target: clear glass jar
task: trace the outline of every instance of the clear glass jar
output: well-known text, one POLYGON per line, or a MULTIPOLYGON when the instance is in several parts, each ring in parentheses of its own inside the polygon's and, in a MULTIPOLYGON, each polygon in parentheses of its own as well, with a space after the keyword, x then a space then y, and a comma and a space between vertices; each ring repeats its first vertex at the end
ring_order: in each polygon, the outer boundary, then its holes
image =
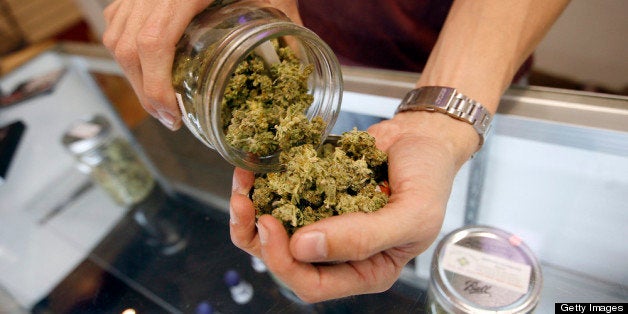
POLYGON ((531 313, 535 309, 540 297, 542 285, 542 275, 540 265, 534 254, 517 236, 496 228, 485 226, 467 226, 453 231, 439 242, 433 256, 428 292, 428 301, 427 312, 438 314, 453 313, 457 314, 474 313, 508 314, 531 313))
MULTIPOLYGON (((226 87, 237 66, 253 51, 258 55, 263 54, 271 44, 271 40, 291 47, 303 65, 310 65, 314 68, 307 82, 308 93, 313 97, 313 101, 306 114, 310 121, 318 116, 327 124, 321 135, 321 143, 332 129, 340 109, 342 90, 342 79, 340 67, 337 59, 329 47, 313 32, 292 22, 280 11, 261 1, 244 1, 225 1, 212 5, 195 17, 178 43, 173 68, 173 84, 185 125, 199 140, 209 147, 216 150, 221 156, 233 165, 256 172, 267 172, 281 169, 277 152, 266 156, 257 156, 228 144, 223 130, 224 122, 221 116, 221 108, 226 87)), ((261 56, 266 62, 274 59, 261 56)))
POLYGON ((62 143, 77 160, 79 169, 84 172, 89 173, 93 180, 109 194, 118 205, 127 206, 136 204, 147 197, 155 185, 155 180, 152 174, 139 157, 127 140, 115 135, 107 119, 102 116, 96 116, 91 119, 78 121, 67 130, 62 139, 62 143))

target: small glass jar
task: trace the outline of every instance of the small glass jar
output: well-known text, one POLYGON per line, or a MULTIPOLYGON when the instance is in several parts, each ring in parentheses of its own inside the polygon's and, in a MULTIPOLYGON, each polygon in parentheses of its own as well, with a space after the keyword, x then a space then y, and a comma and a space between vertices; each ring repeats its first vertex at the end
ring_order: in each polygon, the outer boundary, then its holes
POLYGON ((326 124, 320 143, 329 134, 335 122, 340 109, 342 89, 342 79, 340 67, 337 59, 330 48, 313 32, 292 22, 280 11, 261 1, 218 1, 196 16, 187 28, 177 46, 173 69, 173 84, 185 126, 202 142, 209 147, 216 150, 221 156, 233 165, 256 172, 267 172, 281 169, 277 152, 267 156, 257 156, 232 146, 227 143, 223 129, 221 110, 225 89, 236 67, 254 50, 258 56, 268 49, 271 39, 282 45, 289 45, 298 57, 301 64, 313 66, 313 71, 308 80, 308 92, 314 99, 306 114, 309 121, 319 115, 326 124))
POLYGON ((539 300, 542 286, 542 277, 539 263, 533 253, 517 236, 496 228, 483 226, 468 226, 453 231, 440 241, 434 253, 428 291, 428 313, 448 314, 483 313, 502 314, 529 313, 534 310, 539 300))
POLYGON ((155 180, 151 173, 128 142, 119 136, 115 135, 107 119, 102 116, 96 116, 90 119, 78 121, 67 130, 62 138, 62 142, 65 147, 78 161, 78 168, 82 171, 90 174, 93 180, 107 192, 119 205, 126 206, 134 205, 147 197, 155 185, 155 180))

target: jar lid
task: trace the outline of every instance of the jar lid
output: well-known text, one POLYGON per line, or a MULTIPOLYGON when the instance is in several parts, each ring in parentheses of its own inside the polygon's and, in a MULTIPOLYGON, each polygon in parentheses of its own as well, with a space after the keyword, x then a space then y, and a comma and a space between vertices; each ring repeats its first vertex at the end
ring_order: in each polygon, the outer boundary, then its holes
POLYGON ((106 118, 99 115, 97 115, 88 120, 84 120, 76 121, 64 134, 62 140, 63 145, 73 154, 82 154, 91 150, 103 144, 109 137, 111 133, 111 128, 110 124, 106 118))
POLYGON ((502 230, 485 226, 468 226, 453 231, 440 241, 434 253, 430 283, 430 292, 435 301, 448 312, 457 313, 524 313, 532 311, 538 302, 542 285, 542 277, 539 263, 533 253, 517 236, 502 230))

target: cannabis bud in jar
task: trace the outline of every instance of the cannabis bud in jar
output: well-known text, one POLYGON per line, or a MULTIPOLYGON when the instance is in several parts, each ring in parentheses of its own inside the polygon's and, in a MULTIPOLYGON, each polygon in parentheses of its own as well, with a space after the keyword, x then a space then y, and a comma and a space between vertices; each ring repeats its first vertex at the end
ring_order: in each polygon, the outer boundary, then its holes
POLYGON ((89 173, 95 182, 101 186, 119 205, 132 205, 144 200, 156 184, 152 174, 145 165, 129 142, 115 134, 109 122, 105 117, 98 115, 89 120, 77 122, 69 128, 62 138, 62 143, 77 160, 79 168, 89 173))
POLYGON ((185 125, 201 142, 214 149, 226 160, 236 166, 259 173, 280 170, 282 166, 278 153, 308 142, 317 147, 329 133, 339 113, 342 90, 342 79, 339 63, 330 48, 313 32, 292 22, 281 12, 263 1, 243 0, 216 2, 194 18, 177 45, 176 55, 173 66, 173 85, 185 125))
POLYGON ((276 53, 277 63, 266 66, 267 62, 253 52, 239 64, 230 79, 225 91, 222 107, 223 130, 230 145, 258 156, 266 156, 274 154, 279 150, 286 151, 293 147, 308 143, 318 146, 327 124, 318 115, 310 121, 305 114, 313 101, 313 96, 308 93, 308 80, 313 70, 312 65, 303 64, 289 46, 280 47, 277 40, 272 40, 271 53, 276 53))
POLYGON ((311 144, 297 146, 281 153, 280 158, 285 165, 285 171, 257 174, 251 196, 258 217, 264 214, 269 214, 282 221, 289 234, 293 234, 297 229, 327 217, 354 212, 373 212, 387 204, 389 195, 387 183, 387 154, 375 147, 375 139, 364 131, 354 130, 343 134, 334 144, 331 138, 317 151, 311 144))

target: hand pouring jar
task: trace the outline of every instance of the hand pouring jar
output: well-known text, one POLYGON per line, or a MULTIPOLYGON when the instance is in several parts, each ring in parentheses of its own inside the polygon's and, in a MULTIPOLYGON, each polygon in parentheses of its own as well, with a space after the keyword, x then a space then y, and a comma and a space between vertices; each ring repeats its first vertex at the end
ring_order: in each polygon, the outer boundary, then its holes
POLYGON ((327 127, 321 135, 321 143, 330 132, 340 110, 342 87, 341 70, 337 59, 331 50, 318 36, 308 29, 295 24, 280 11, 271 7, 262 1, 245 1, 218 1, 195 17, 178 43, 173 69, 173 84, 184 124, 202 143, 215 150, 225 159, 233 165, 256 172, 266 172, 280 170, 278 152, 268 156, 254 156, 227 143, 223 129, 224 121, 221 121, 221 107, 226 86, 237 65, 250 53, 269 46, 271 40, 276 40, 291 47, 299 57, 301 64, 313 65, 313 73, 309 76, 308 89, 314 100, 307 112, 308 120, 320 115, 327 127))

